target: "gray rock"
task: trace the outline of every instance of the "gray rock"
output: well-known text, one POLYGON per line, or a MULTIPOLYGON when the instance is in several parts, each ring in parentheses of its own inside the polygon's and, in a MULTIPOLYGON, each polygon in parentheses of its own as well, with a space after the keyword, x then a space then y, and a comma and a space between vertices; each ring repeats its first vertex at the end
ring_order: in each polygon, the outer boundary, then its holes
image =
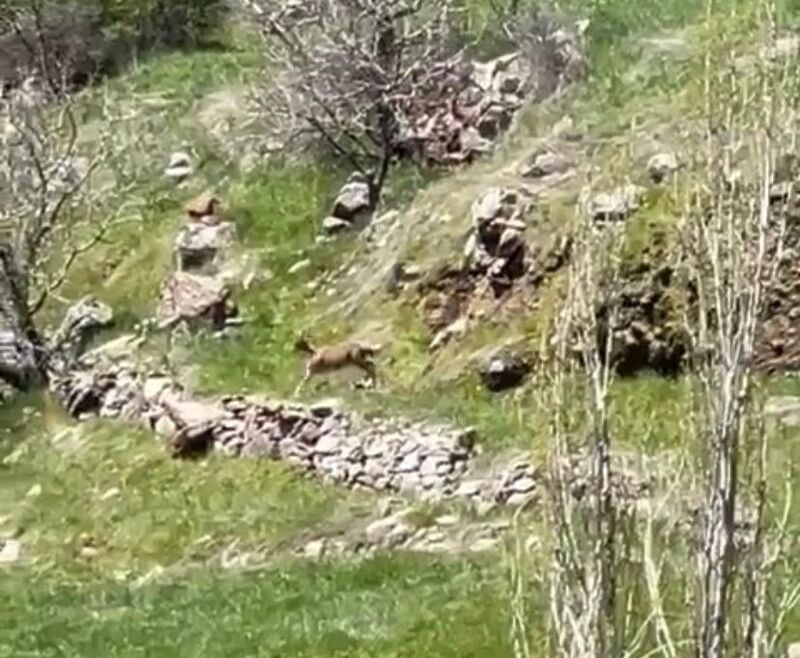
POLYGON ((333 217, 350 222, 354 221, 360 214, 367 212, 371 209, 370 188, 369 184, 360 176, 354 175, 340 190, 335 200, 332 215, 333 217))
POLYGON ((324 558, 328 548, 328 542, 325 538, 316 539, 309 542, 302 548, 302 556, 308 559, 317 560, 324 558))
POLYGON ((157 403, 161 393, 171 385, 171 380, 166 377, 148 377, 144 382, 142 388, 142 396, 147 403, 152 404, 157 403))
POLYGON ((183 321, 191 323, 205 323, 216 329, 224 328, 226 319, 236 314, 235 306, 229 302, 230 290, 224 282, 213 277, 193 274, 186 272, 176 272, 167 279, 162 287, 157 313, 157 317, 162 327, 173 326, 183 321))
POLYGON ((169 438, 175 435, 177 431, 177 427, 173 421, 166 415, 161 415, 155 421, 153 429, 158 435, 164 438, 169 438))
POLYGON ((412 529, 407 522, 397 516, 391 516, 389 517, 372 522, 365 530, 365 536, 370 543, 381 547, 390 548, 399 545, 411 537, 412 533, 412 529))
POLYGON ((7 566, 19 562, 21 557, 22 545, 20 541, 10 538, 0 538, 0 566, 7 566))
POLYGON ((471 210, 472 222, 479 231, 498 219, 510 219, 518 213, 519 196, 516 191, 505 188, 495 187, 489 189, 473 203, 471 210))
POLYGON ((182 182, 194 174, 194 168, 191 157, 188 153, 182 152, 174 152, 171 155, 167 166, 164 171, 164 176, 176 183, 182 182))
POLYGON ((470 498, 475 497, 480 495, 484 486, 484 482, 479 480, 469 480, 461 483, 453 494, 458 497, 470 498))
POLYGON ((604 223, 624 220, 640 208, 646 190, 639 186, 628 184, 612 191, 597 194, 589 201, 589 212, 594 221, 598 223, 604 223))
POLYGON ((186 224, 177 236, 174 247, 178 270, 199 273, 215 273, 226 253, 231 247, 235 240, 235 227, 229 222, 223 222, 216 224, 207 224, 199 222, 191 222, 186 224))
POLYGON ((657 154, 651 157, 647 164, 647 170, 650 177, 654 182, 659 183, 674 173, 679 170, 679 163, 676 155, 671 152, 667 152, 657 154))
POLYGON ((332 434, 324 434, 317 442, 314 448, 315 452, 322 455, 329 455, 339 453, 342 451, 343 445, 341 438, 332 434))
POLYGON ((409 473, 419 471, 422 463, 421 457, 419 451, 415 450, 414 452, 411 452, 403 457, 393 470, 393 472, 400 473, 409 473))
POLYGON ((562 173, 571 168, 572 162, 565 156, 560 153, 552 151, 546 151, 544 152, 536 153, 530 160, 523 164, 520 172, 523 177, 530 178, 542 178, 556 174, 562 173))
POLYGON ((352 228, 353 224, 349 221, 333 216, 329 216, 322 220, 322 230, 324 234, 330 236, 339 234, 352 228))
POLYGON ((498 392, 519 386, 524 382, 531 369, 529 362, 520 355, 504 348, 495 352, 479 366, 478 371, 480 378, 486 388, 494 392, 498 392))

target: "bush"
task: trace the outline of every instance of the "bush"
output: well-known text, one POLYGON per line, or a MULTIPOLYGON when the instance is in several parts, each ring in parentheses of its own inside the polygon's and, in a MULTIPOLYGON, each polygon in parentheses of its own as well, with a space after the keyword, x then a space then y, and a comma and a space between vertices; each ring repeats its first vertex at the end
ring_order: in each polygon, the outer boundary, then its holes
POLYGON ((80 86, 86 83, 92 76, 113 73, 137 56, 153 50, 188 47, 203 43, 221 23, 225 14, 225 6, 222 0, 73 0, 67 3, 60 0, 42 0, 37 17, 28 0, 0 0, 0 89, 18 84, 23 76, 31 72, 46 74, 41 67, 49 61, 68 64, 70 70, 69 83, 80 86), (15 29, 15 23, 23 28, 20 32, 15 29))

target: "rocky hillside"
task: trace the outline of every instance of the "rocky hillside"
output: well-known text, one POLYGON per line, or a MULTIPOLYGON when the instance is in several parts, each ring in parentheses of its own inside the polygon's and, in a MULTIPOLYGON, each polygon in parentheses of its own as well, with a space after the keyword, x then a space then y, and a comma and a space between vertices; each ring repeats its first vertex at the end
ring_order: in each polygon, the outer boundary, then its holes
MULTIPOLYGON (((116 139, 125 144, 123 173, 110 197, 127 219, 79 260, 40 313, 49 344, 58 346, 46 392, 10 393, 0 404, 0 587, 14 624, 0 631, 1 655, 132 655, 447 656, 549 655, 545 549, 552 530, 546 510, 554 402, 570 410, 583 390, 576 379, 573 400, 553 400, 548 364, 554 320, 565 304, 568 270, 580 246, 582 217, 598 232, 615 230, 620 237, 617 321, 608 327, 599 308, 600 330, 614 339, 612 494, 625 514, 639 513, 690 542, 702 494, 700 470, 690 466, 696 418, 684 320, 696 292, 681 276, 683 205, 702 161, 697 156, 704 132, 703 71, 714 48, 738 48, 743 75, 754 75, 753 57, 767 47, 769 61, 792 62, 800 52, 791 9, 781 7, 782 31, 769 43, 748 14, 731 13, 726 3, 706 22, 694 3, 670 0, 645 18, 624 2, 566 3, 562 21, 546 34, 549 78, 524 50, 493 44, 468 53, 470 92, 445 109, 438 105, 407 130, 432 136, 426 164, 405 160, 393 166, 376 205, 370 179, 341 159, 306 153, 267 154, 265 118, 251 99, 263 82, 262 45, 253 27, 233 12, 215 47, 155 54, 80 94, 82 149, 99 145, 99 108, 114 107, 116 139)), ((771 288, 755 355, 772 450, 765 477, 797 491, 799 391, 793 376, 800 348, 793 267, 771 288)), ((773 212, 787 217, 786 247, 792 255, 798 235, 794 161, 786 156, 770 184, 773 212)), ((593 456, 580 450, 561 459, 567 490, 580 509, 591 499, 593 456)), ((490 3, 469 2, 469 30, 492 36, 490 3)), ((800 629, 795 608, 787 614, 782 648, 800 629)), ((796 542, 797 510, 787 511, 788 542, 796 542)), ((789 558, 781 575, 790 587, 800 570, 789 558)))

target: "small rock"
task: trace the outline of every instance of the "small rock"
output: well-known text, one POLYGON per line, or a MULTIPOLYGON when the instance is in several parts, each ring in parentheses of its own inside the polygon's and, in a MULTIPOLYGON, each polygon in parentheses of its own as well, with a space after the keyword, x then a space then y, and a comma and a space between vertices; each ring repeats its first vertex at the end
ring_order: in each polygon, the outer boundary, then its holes
POLYGON ((454 496, 469 498, 479 496, 482 490, 484 485, 483 481, 477 480, 463 481, 456 490, 454 496))
POLYGON ((530 503, 535 499, 535 495, 528 493, 512 493, 506 501, 506 505, 510 507, 522 507, 530 503))
POLYGON ((338 234, 348 230, 353 226, 351 222, 334 216, 327 216, 322 222, 322 229, 324 234, 329 236, 338 234))
POLYGON ((0 566, 9 565, 17 562, 20 560, 22 547, 21 542, 17 540, 9 538, 4 539, 0 537, 0 566))
POLYGON ((792 198, 795 186, 792 181, 784 181, 772 185, 769 192, 770 196, 770 201, 773 203, 784 203, 792 198))
POLYGON ((800 642, 793 642, 788 645, 786 653, 786 658, 800 658, 800 642))
POLYGON ((647 166, 647 170, 650 177, 654 182, 659 183, 675 172, 679 169, 679 163, 676 155, 671 152, 655 154, 648 162, 647 166))
POLYGON ((453 514, 449 514, 440 516, 435 519, 435 524, 439 526, 450 527, 458 524, 460 519, 457 515, 453 514))
POLYGON ((358 215, 371 209, 370 196, 370 186, 361 174, 353 174, 350 179, 340 190, 335 200, 332 215, 334 217, 351 223, 358 215))
POLYGON ((563 155, 557 152, 549 151, 545 151, 534 155, 527 163, 523 164, 520 173, 523 177, 530 178, 542 178, 567 171, 572 165, 571 161, 563 155))
POLYGON ((184 210, 190 219, 197 221, 202 221, 209 224, 219 222, 218 214, 221 203, 220 199, 209 192, 203 192, 186 204, 184 206, 184 210))
POLYGON ((412 534, 412 530, 406 522, 395 515, 372 522, 366 529, 365 534, 368 541, 372 544, 384 547, 391 547, 399 544, 408 539, 412 534))
POLYGON ((609 193, 599 193, 590 200, 589 211, 595 222, 602 223, 625 220, 633 213, 640 208, 645 190, 639 186, 628 184, 609 193))
POLYGON ((235 229, 233 224, 226 222, 211 224, 192 222, 186 224, 175 239, 174 247, 179 271, 215 273, 211 270, 218 265, 225 252, 229 250, 235 239, 235 229))
POLYGON ((314 447, 314 452, 321 455, 330 455, 338 453, 342 450, 342 442, 341 438, 331 434, 325 434, 319 439, 314 447))
POLYGON ((313 540, 304 546, 302 552, 303 557, 314 560, 319 560, 323 558, 327 549, 327 541, 323 538, 313 540))
POLYGON ((478 433, 476 428, 472 427, 468 427, 459 431, 456 437, 456 446, 471 452, 476 446, 478 438, 478 433))
POLYGON ((37 483, 30 488, 26 494, 26 498, 37 498, 42 495, 43 489, 41 484, 37 483))
POLYGON ((505 350, 500 350, 489 357, 485 362, 481 364, 478 370, 479 375, 486 388, 493 392, 498 392, 519 386, 530 372, 530 366, 526 359, 518 355, 505 350))
POLYGON ((146 402, 151 403, 151 404, 157 402, 159 396, 171 383, 169 379, 165 377, 150 377, 145 380, 142 389, 142 396, 146 402))
POLYGON ((182 182, 188 178, 194 173, 194 169, 191 156, 184 152, 174 152, 170 157, 168 165, 164 171, 165 177, 177 183, 182 182))
POLYGON ((167 415, 161 415, 156 420, 153 428, 157 435, 163 438, 171 438, 176 434, 177 428, 173 421, 167 415))
POLYGON ((499 543, 499 539, 486 537, 477 539, 469 544, 467 548, 471 552, 478 553, 483 552, 487 552, 496 548, 499 543))
POLYGON ((112 487, 103 493, 98 499, 102 502, 107 501, 119 497, 121 494, 121 490, 116 487, 112 487))
POLYGON ((566 136, 574 130, 574 121, 570 116, 566 115, 559 120, 553 127, 551 131, 552 136, 556 138, 561 138, 566 136))
POLYGON ((515 213, 519 200, 519 195, 513 190, 495 187, 489 189, 473 203, 471 210, 472 221, 478 230, 498 219, 511 218, 515 213))
POLYGON ((783 59, 796 56, 800 50, 800 37, 796 35, 788 35, 776 39, 765 51, 766 57, 770 59, 783 59))
POLYGON ((455 338, 461 338, 466 334, 469 326, 467 316, 459 318, 443 329, 435 336, 430 346, 430 350, 435 350, 442 346, 446 343, 455 338))
POLYGON ((528 475, 524 475, 510 482, 507 487, 507 490, 516 493, 529 493, 535 489, 536 489, 536 481, 528 475))
POLYGON ((419 451, 415 451, 406 455, 395 468, 393 472, 402 473, 409 473, 419 471, 422 463, 419 451))
POLYGON ((89 559, 95 558, 100 554, 97 548, 90 546, 85 546, 80 549, 80 556, 89 559))
POLYGON ((289 268, 288 273, 292 275, 300 272, 310 267, 312 263, 309 259, 305 259, 295 263, 289 268))

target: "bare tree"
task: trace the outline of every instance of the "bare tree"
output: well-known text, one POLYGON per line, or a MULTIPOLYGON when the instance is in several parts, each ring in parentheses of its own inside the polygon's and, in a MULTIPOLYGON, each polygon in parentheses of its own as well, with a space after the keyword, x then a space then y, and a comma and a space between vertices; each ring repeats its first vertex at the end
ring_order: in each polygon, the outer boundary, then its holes
POLYGON ((42 19, 34 8, 9 10, 2 18, 4 29, 17 31, 36 64, 37 76, 28 75, 19 87, 6 90, 0 100, 0 282, 0 377, 17 387, 26 387, 41 380, 46 360, 45 341, 35 319, 52 294, 63 285, 76 261, 105 239, 120 220, 121 207, 108 213, 108 195, 113 186, 113 173, 109 169, 112 152, 120 146, 114 143, 106 106, 100 108, 100 135, 93 139, 90 152, 81 144, 80 113, 76 100, 69 92, 72 67, 69 58, 53 56, 44 35, 36 30, 42 19))
POLYGON ((458 90, 466 84, 463 55, 454 40, 455 2, 447 0, 247 0, 262 27, 268 66, 265 76, 270 80, 258 99, 270 116, 281 147, 307 136, 321 140, 365 177, 370 186, 373 205, 377 200, 392 162, 414 148, 412 127, 423 117, 434 117, 439 110, 451 112, 458 90))
POLYGON ((612 446, 610 389, 614 376, 613 351, 614 331, 604 331, 599 320, 601 308, 605 309, 603 323, 613 329, 617 320, 619 304, 615 296, 620 276, 620 228, 615 226, 598 229, 581 207, 579 224, 573 239, 573 258, 569 268, 567 295, 552 338, 549 406, 551 410, 548 513, 553 529, 553 544, 549 574, 550 621, 558 655, 567 658, 620 655, 629 640, 627 630, 619 624, 618 606, 620 550, 623 509, 615 494, 611 461, 612 446), (575 495, 575 460, 588 461, 588 485, 583 495, 575 495))
POLYGON ((767 56, 775 40, 774 5, 766 0, 761 7, 766 46, 750 70, 740 70, 732 51, 725 49, 720 59, 709 55, 706 62, 704 147, 695 165, 703 174, 691 188, 684 221, 687 274, 696 292, 697 303, 686 324, 690 338, 697 427, 703 457, 704 497, 701 508, 701 538, 698 548, 696 655, 706 658, 726 656, 734 630, 743 643, 741 655, 766 656, 775 627, 767 618, 767 592, 772 568, 781 552, 774 553, 781 530, 770 523, 767 509, 770 503, 767 469, 768 437, 761 419, 753 380, 755 344, 766 310, 770 290, 784 262, 783 245, 787 204, 794 204, 794 190, 787 197, 776 197, 773 190, 776 159, 783 144, 795 145, 798 110, 797 70, 794 58, 775 60, 767 56))

